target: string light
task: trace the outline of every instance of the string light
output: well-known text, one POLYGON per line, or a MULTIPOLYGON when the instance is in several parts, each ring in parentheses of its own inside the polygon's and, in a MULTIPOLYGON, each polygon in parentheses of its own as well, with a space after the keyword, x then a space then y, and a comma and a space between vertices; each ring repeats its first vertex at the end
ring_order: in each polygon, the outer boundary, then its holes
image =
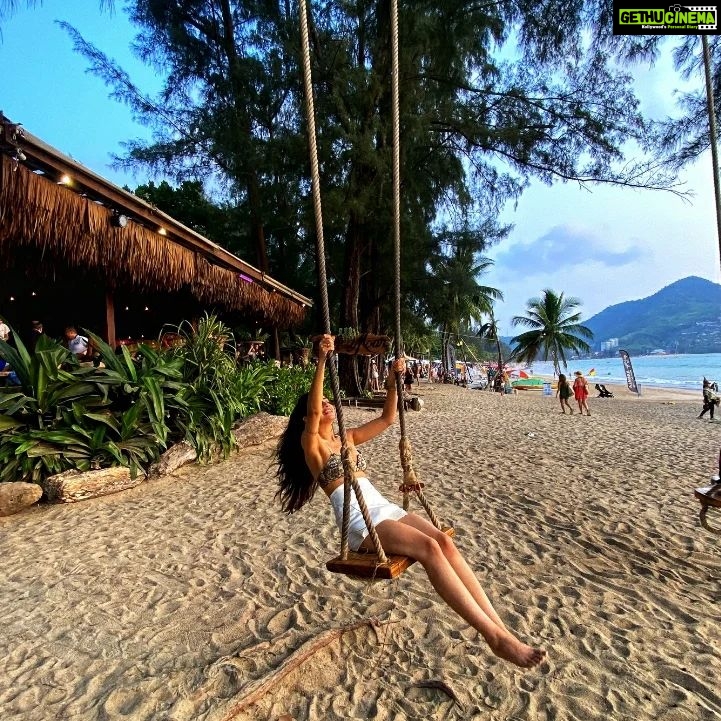
POLYGON ((65 174, 63 174, 60 178, 58 182, 58 184, 65 185, 69 185, 73 182, 69 175, 65 174))
POLYGON ((159 234, 163 236, 167 236, 167 232, 165 228, 164 227, 160 227, 158 231, 159 234))

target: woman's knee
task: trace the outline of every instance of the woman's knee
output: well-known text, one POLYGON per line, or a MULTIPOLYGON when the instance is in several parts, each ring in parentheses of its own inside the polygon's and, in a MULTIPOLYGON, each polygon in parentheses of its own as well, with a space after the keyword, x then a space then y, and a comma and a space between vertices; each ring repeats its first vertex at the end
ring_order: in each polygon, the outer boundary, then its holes
POLYGON ((444 554, 440 544, 437 540, 430 536, 424 536, 417 545, 416 559, 424 565, 432 564, 435 562, 444 558, 444 554))
POLYGON ((456 547, 451 537, 446 534, 440 531, 435 539, 440 549, 444 556, 449 557, 453 554, 458 552, 456 547))

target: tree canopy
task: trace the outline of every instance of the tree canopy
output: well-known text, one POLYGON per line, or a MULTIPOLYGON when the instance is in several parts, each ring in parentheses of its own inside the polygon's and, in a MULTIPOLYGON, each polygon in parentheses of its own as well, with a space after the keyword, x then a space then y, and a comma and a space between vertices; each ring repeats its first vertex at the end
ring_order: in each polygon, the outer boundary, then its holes
MULTIPOLYGON (((571 0, 481 4, 467 0, 419 0, 400 4, 401 233, 404 325, 420 337, 428 323, 446 334, 478 322, 501 293, 480 283, 490 263, 490 249, 511 231, 495 221, 503 207, 518 198, 533 177, 544 182, 614 183, 649 188, 675 189, 674 169, 664 165, 655 149, 653 127, 641 116, 630 77, 614 59, 630 48, 610 34, 609 4, 603 0, 571 0), (624 157, 629 146, 647 151, 637 162, 624 157)), ((215 212, 205 205, 206 232, 218 232, 216 240, 303 293, 317 297, 307 144, 300 73, 300 37, 296 2, 221 0, 130 0, 123 7, 139 30, 133 48, 165 81, 159 96, 150 98, 121 67, 70 26, 64 26, 91 68, 154 134, 151 141, 130 141, 119 166, 141 166, 180 185, 175 200, 158 186, 152 192, 172 204, 187 190, 186 182, 202 182, 210 199, 232 222, 209 223, 215 212)), ((391 173, 390 0, 317 1, 311 2, 311 47, 331 315, 339 327, 386 333, 392 328, 393 287, 391 173)), ((198 198, 188 201, 198 211, 198 198)))
POLYGON ((516 316, 511 320, 514 326, 525 326, 531 329, 511 339, 513 346, 512 357, 521 362, 531 363, 537 359, 546 361, 552 359, 555 374, 559 374, 561 365, 566 365, 566 354, 570 351, 577 352, 587 352, 591 350, 586 340, 594 338, 591 330, 580 324, 581 316, 577 310, 581 303, 577 298, 567 298, 562 294, 549 289, 544 289, 540 298, 533 298, 528 301, 526 316, 516 316))

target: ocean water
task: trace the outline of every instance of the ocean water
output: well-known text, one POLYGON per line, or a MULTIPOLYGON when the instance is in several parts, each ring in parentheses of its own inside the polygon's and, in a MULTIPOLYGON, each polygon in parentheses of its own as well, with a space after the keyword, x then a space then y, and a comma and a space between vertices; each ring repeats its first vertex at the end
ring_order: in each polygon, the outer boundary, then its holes
MULTIPOLYGON (((689 354, 638 356, 630 356, 637 384, 641 386, 641 393, 644 386, 651 387, 687 389, 697 390, 701 393, 703 377, 717 381, 721 388, 721 352, 708 354, 689 354)), ((610 358, 594 358, 570 361, 568 366, 561 371, 572 375, 574 371, 579 370, 583 372, 591 383, 614 383, 626 385, 625 371, 620 356, 610 358), (597 373, 589 378, 589 373, 593 368, 597 373)), ((537 362, 532 363, 534 373, 540 375, 553 375, 553 366, 551 362, 537 362)))

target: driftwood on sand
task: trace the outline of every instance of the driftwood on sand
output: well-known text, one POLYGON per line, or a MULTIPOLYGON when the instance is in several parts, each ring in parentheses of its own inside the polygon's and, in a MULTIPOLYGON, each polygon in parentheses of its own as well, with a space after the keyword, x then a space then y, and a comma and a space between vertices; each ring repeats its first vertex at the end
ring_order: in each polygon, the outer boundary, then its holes
MULTIPOLYGON (((48 477, 43 483, 43 489, 48 500, 63 503, 74 502, 110 494, 131 488, 146 480, 146 474, 140 473, 133 476, 127 467, 112 467, 84 472, 72 470, 48 477)), ((261 444, 280 435, 287 425, 287 418, 261 412, 242 421, 232 430, 237 451, 261 444)), ((159 460, 150 467, 147 478, 168 475, 182 466, 195 461, 197 457, 196 451, 190 443, 183 441, 174 445, 160 456, 159 460)))
POLYGON ((83 472, 72 470, 48 477, 43 483, 43 488, 49 501, 68 503, 110 494, 136 486, 146 479, 144 473, 137 473, 134 478, 127 467, 113 467, 104 469, 83 472))
POLYGON ((327 630, 305 642, 301 647, 294 652, 269 674, 249 685, 241 699, 235 703, 229 711, 223 716, 222 721, 233 721, 246 709, 257 702, 283 679, 303 664, 312 656, 320 650, 337 640, 345 633, 366 626, 376 628, 380 625, 375 619, 366 619, 341 627, 327 630))

